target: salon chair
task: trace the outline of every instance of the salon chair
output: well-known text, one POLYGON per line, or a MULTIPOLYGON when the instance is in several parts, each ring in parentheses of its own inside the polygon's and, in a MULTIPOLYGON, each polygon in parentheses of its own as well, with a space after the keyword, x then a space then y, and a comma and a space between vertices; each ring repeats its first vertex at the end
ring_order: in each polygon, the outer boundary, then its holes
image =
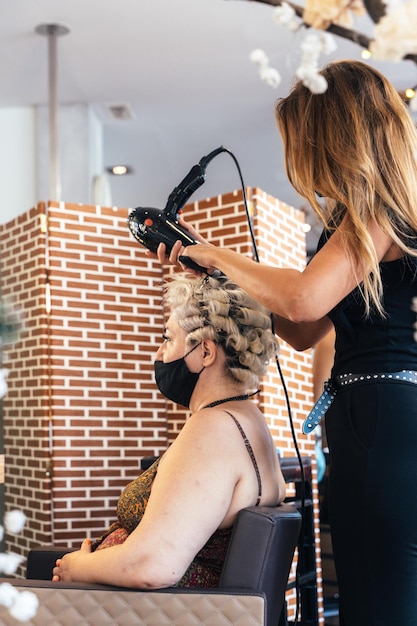
MULTIPOLYGON (((135 590, 94 584, 72 583, 52 583, 50 579, 55 560, 69 549, 46 546, 32 550, 28 554, 27 580, 1 579, 12 584, 21 591, 29 589, 38 595, 39 606, 36 616, 26 625, 43 626, 103 626, 107 625, 134 626, 191 626, 201 624, 216 626, 235 624, 242 626, 277 626, 283 609, 287 582, 301 525, 301 517, 295 506, 284 503, 276 507, 251 507, 240 511, 236 520, 218 588, 212 589, 197 588, 187 589, 174 587, 160 590, 135 590)), ((0 607, 0 624, 14 626, 16 622, 4 607, 0 607)))

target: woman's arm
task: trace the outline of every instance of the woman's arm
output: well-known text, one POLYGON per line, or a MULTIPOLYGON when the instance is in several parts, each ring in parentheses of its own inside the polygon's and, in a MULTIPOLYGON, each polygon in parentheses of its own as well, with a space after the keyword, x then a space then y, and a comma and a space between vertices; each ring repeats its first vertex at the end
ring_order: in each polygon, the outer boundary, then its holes
MULTIPOLYGON (((211 410, 210 419, 197 413, 189 419, 174 442, 161 459, 145 513, 140 523, 123 544, 90 553, 87 544, 79 551, 65 555, 54 572, 61 580, 105 583, 113 585, 142 588, 159 588, 169 586, 178 582, 195 556, 213 533, 226 520, 229 525, 239 510, 252 502, 233 502, 235 488, 242 476, 242 465, 250 464, 249 457, 234 423, 227 414, 219 410, 211 410)), ((253 497, 255 502, 257 490, 256 480, 253 474, 253 497)), ((249 467, 251 477, 254 468, 249 467)))

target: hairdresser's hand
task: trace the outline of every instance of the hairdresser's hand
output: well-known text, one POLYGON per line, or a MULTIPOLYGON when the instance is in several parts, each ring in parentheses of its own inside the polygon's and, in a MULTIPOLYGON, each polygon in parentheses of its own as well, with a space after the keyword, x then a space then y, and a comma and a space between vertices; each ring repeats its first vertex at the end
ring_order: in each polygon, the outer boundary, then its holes
MULTIPOLYGON (((180 267, 184 269, 183 265, 179 263, 178 258, 182 253, 183 247, 181 242, 177 241, 174 245, 169 256, 167 256, 165 244, 160 244, 156 254, 148 250, 145 251, 145 255, 150 258, 158 259, 161 264, 169 263, 180 267)), ((190 234, 197 242, 208 244, 208 243, 197 231, 194 227, 189 224, 181 217, 179 217, 178 221, 181 226, 190 233, 190 234)))
POLYGON ((86 569, 83 565, 91 552, 91 541, 86 538, 83 542, 79 551, 66 554, 60 559, 56 559, 56 565, 53 569, 52 582, 66 581, 68 582, 75 581, 80 581, 83 577, 78 574, 77 577, 77 572, 82 571, 86 569))
MULTIPOLYGON (((215 264, 215 255, 216 247, 210 244, 202 244, 198 244, 185 247, 180 246, 178 254, 178 261, 181 267, 187 271, 192 271, 190 272, 202 274, 194 269, 190 268, 185 259, 188 258, 190 259, 202 268, 205 268, 205 273, 211 275, 218 269, 215 264)), ((175 253, 173 248, 170 257, 175 253)))

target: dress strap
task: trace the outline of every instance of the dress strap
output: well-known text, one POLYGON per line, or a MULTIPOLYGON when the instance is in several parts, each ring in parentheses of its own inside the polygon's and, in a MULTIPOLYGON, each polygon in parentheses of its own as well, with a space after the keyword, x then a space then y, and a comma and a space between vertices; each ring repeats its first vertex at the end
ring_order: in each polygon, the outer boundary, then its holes
POLYGON ((262 486, 260 474, 258 465, 251 445, 242 427, 239 422, 230 412, 225 410, 225 411, 234 421, 242 437, 250 457, 253 464, 257 479, 258 485, 258 497, 255 506, 259 506, 262 494, 262 486))

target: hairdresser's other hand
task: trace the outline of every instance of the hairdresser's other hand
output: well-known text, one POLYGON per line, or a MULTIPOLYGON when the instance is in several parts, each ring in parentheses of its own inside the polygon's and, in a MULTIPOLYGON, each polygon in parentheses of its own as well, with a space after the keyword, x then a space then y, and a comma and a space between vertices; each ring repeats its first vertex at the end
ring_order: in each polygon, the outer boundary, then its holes
POLYGON ((85 571, 86 567, 82 565, 84 560, 91 552, 91 543, 90 539, 85 539, 82 544, 80 550, 66 554, 60 559, 56 559, 56 565, 53 569, 52 582, 66 581, 69 582, 78 580, 76 574, 78 567, 81 567, 81 571, 85 571))
MULTIPOLYGON (((188 248, 200 248, 200 246, 195 246, 195 245, 184 247, 181 241, 177 241, 172 248, 169 258, 170 263, 179 266, 184 270, 194 274, 200 274, 202 273, 187 266, 179 261, 179 256, 189 256, 194 260, 196 260, 192 254, 185 253, 188 248)), ((178 222, 196 241, 208 247, 212 247, 207 240, 202 237, 194 227, 189 224, 181 217, 179 217, 178 222)), ((160 244, 160 251, 158 248, 158 257, 161 263, 163 263, 164 256, 166 252, 165 244, 160 244)), ((214 266, 213 268, 207 268, 209 273, 215 270, 214 266)), ((207 267, 206 265, 196 262, 202 267, 207 267)))

